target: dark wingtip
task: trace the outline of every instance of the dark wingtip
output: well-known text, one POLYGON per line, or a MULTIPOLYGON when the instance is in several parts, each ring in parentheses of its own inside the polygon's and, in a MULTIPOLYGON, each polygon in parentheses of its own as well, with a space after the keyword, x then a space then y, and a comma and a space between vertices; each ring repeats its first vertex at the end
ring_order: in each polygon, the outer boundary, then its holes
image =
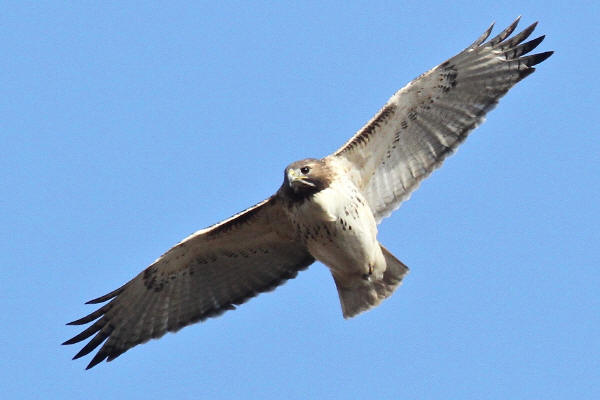
POLYGON ((109 293, 94 299, 88 301, 84 304, 96 304, 100 303, 105 302, 115 297, 122 292, 125 288, 127 284, 126 284, 109 293))
POLYGON ((72 338, 60 344, 63 345, 70 345, 78 342, 72 340, 75 338, 72 338))
POLYGON ((82 349, 74 356, 73 356, 72 360, 76 360, 84 356, 90 352, 85 352, 84 349, 82 349))
POLYGON ((526 52, 530 51, 532 50, 538 46, 545 38, 545 35, 542 35, 526 43, 525 43, 527 50, 524 51, 526 52))
POLYGON ((99 309, 81 318, 67 323, 67 325, 82 325, 93 321, 97 319, 107 312, 111 307, 111 303, 105 305, 99 309))
POLYGON ((519 61, 528 67, 522 71, 523 75, 520 77, 523 78, 534 72, 536 68, 532 67, 542 62, 551 56, 555 52, 551 51, 535 54, 520 58, 519 61))
POLYGON ((105 360, 111 355, 111 351, 106 349, 107 348, 103 347, 96 354, 92 359, 88 365, 87 364, 86 370, 88 370, 105 360))
POLYGON ((507 60, 513 60, 518 58, 536 48, 544 39, 546 35, 543 35, 530 41, 525 43, 522 43, 516 47, 512 47, 508 50, 504 52, 504 56, 505 56, 507 60))
POLYGON ((547 51, 542 53, 530 55, 530 56, 520 58, 519 60, 529 68, 522 69, 519 76, 519 80, 523 79, 531 74, 537 69, 532 66, 539 64, 551 56, 555 52, 551 51, 547 51))
POLYGON ((92 368, 98 364, 104 360, 102 359, 98 359, 97 361, 95 357, 86 367, 85 369, 88 370, 92 368))
POLYGON ((536 65, 544 61, 554 54, 554 51, 546 51, 548 52, 537 53, 539 54, 534 54, 528 57, 528 65, 531 66, 536 65))

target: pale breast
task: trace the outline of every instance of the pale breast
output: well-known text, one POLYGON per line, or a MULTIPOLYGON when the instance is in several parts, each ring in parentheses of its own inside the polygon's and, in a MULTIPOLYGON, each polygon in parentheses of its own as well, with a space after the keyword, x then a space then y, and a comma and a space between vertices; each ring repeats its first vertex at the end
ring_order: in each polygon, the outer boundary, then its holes
POLYGON ((365 275, 374 267, 382 272, 385 266, 376 236, 377 232, 376 223, 371 211, 364 198, 350 180, 341 178, 336 180, 327 188, 314 195, 312 199, 298 205, 292 215, 292 221, 299 235, 305 242, 312 255, 333 270, 345 273, 365 275))

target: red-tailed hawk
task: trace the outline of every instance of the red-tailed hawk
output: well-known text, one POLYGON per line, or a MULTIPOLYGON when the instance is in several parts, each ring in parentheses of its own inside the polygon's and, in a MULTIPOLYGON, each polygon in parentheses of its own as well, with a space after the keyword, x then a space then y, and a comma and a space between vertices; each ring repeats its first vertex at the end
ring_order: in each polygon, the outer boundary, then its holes
POLYGON ((330 268, 337 288, 344 317, 349 318, 374 306, 393 293, 408 271, 407 267, 383 247, 377 240, 377 224, 394 210, 467 136, 510 88, 534 71, 533 66, 552 56, 552 52, 525 55, 540 44, 544 36, 523 42, 534 30, 536 23, 509 39, 519 19, 485 44, 493 25, 471 45, 457 55, 420 76, 398 91, 372 119, 336 152, 322 159, 306 159, 292 163, 285 169, 283 185, 270 198, 222 222, 194 233, 169 250, 141 273, 121 287, 87 303, 94 304, 108 302, 92 313, 68 324, 73 325, 94 324, 63 344, 73 344, 93 337, 74 358, 83 357, 105 342, 86 368, 90 368, 104 360, 110 361, 136 345, 229 310, 262 292, 271 290, 318 260, 330 268))

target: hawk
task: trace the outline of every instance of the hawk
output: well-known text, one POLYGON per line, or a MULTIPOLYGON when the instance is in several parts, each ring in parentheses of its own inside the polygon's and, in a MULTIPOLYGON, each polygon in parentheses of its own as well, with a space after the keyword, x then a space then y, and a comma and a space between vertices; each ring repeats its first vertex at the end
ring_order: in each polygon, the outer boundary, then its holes
POLYGON ((93 324, 63 344, 73 344, 92 338, 73 358, 80 358, 102 345, 87 367, 91 368, 104 360, 111 361, 132 347, 207 318, 217 316, 259 294, 273 289, 318 260, 330 269, 337 288, 344 318, 350 318, 375 306, 391 295, 407 273, 409 269, 377 241, 377 225, 404 201, 425 177, 437 168, 484 118, 510 88, 534 71, 534 67, 552 55, 551 51, 526 55, 543 41, 544 35, 526 42, 537 22, 510 38, 518 22, 519 17, 508 27, 486 43, 493 24, 472 44, 453 57, 418 77, 394 94, 379 112, 345 144, 333 154, 321 159, 304 159, 285 167, 283 184, 273 196, 219 223, 190 235, 121 287, 87 304, 106 303, 90 314, 68 325, 93 324))

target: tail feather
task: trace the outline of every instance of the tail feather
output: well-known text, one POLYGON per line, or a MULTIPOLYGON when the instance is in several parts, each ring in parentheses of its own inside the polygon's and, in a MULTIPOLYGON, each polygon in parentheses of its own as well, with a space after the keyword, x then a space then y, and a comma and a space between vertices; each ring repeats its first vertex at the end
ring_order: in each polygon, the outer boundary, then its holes
POLYGON ((408 267, 405 265, 380 244, 386 263, 386 269, 382 278, 378 280, 372 279, 365 279, 362 277, 356 277, 352 279, 342 279, 334 274, 334 279, 338 292, 344 318, 350 318, 360 313, 378 305, 382 300, 390 296, 399 285, 404 277, 409 271, 408 267))

